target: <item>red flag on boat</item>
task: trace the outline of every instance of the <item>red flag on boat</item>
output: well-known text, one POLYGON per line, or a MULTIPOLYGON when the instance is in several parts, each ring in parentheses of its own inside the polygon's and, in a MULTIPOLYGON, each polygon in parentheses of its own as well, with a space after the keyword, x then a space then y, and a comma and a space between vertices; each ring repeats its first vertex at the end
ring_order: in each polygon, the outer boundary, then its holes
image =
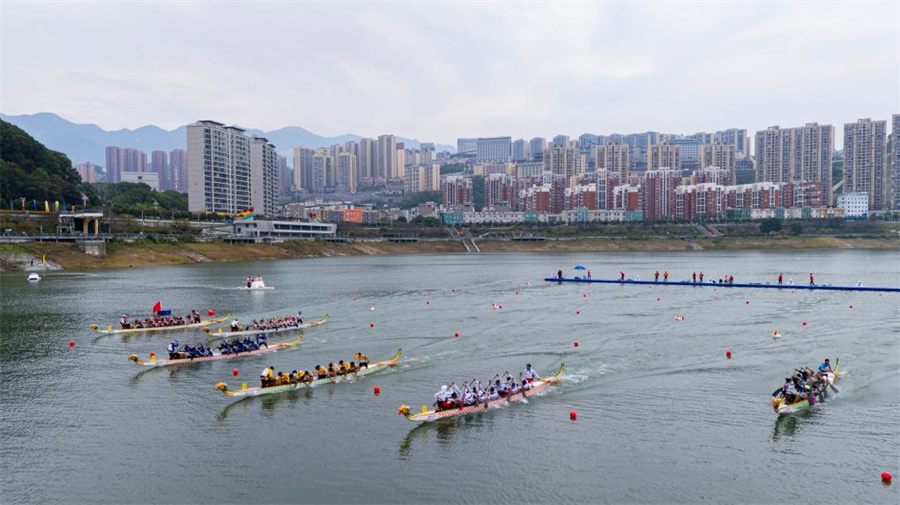
POLYGON ((152 313, 155 314, 161 310, 162 309, 161 305, 161 301, 157 301, 155 305, 153 306, 152 313))
POLYGON ((211 317, 216 315, 216 312, 213 310, 209 309, 208 312, 208 316, 210 316, 211 317))

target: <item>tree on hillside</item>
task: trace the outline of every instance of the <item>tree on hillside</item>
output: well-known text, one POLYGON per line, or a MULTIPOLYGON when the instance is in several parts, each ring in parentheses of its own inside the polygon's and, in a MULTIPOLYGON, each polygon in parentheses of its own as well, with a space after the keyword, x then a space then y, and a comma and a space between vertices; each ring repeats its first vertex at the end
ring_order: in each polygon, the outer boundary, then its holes
POLYGON ((82 189, 81 178, 66 155, 59 152, 50 150, 34 139, 23 130, 7 122, 0 120, 0 198, 4 203, 21 198, 29 200, 65 202, 69 204, 81 204, 82 189))

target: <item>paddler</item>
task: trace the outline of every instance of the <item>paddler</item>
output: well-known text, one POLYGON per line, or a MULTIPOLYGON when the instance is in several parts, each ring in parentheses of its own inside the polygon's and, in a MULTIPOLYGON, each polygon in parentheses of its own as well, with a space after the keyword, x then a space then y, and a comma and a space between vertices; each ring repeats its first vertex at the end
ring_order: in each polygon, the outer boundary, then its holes
POLYGON ((130 324, 128 322, 128 316, 127 314, 123 314, 123 315, 120 319, 120 324, 123 330, 124 329, 128 329, 130 328, 130 324))
POLYGON ((248 275, 247 280, 247 288, 251 288, 252 284, 252 277, 248 275))
POLYGON ((525 369, 522 373, 522 378, 529 383, 531 383, 535 380, 540 378, 537 372, 533 369, 531 364, 527 362, 525 369))
POLYGON ((823 363, 820 364, 818 368, 819 373, 833 373, 833 370, 830 364, 830 362, 828 358, 826 358, 823 363))
POLYGON ((270 381, 273 376, 275 370, 273 365, 269 367, 264 369, 263 370, 260 375, 261 383, 262 387, 266 387, 268 382, 270 381))
POLYGON ((366 368, 367 370, 368 366, 369 360, 367 356, 361 353, 357 353, 352 357, 359 362, 359 369, 366 368))
POLYGON ((303 323, 303 318, 302 311, 298 311, 297 316, 297 318, 296 318, 299 325, 302 325, 303 323))
POLYGON ((317 379, 324 379, 328 378, 328 373, 327 369, 326 369, 320 365, 316 365, 315 370, 315 374, 316 372, 317 379))
POLYGON ((180 343, 176 340, 171 342, 170 343, 168 347, 168 351, 170 359, 176 359, 178 350, 180 343))
POLYGON ((434 404, 437 410, 443 410, 449 406, 449 389, 447 385, 442 385, 439 392, 435 393, 434 398, 435 399, 434 404))
POLYGON ((231 323, 230 327, 232 332, 238 332, 240 328, 239 320, 236 317, 231 323))

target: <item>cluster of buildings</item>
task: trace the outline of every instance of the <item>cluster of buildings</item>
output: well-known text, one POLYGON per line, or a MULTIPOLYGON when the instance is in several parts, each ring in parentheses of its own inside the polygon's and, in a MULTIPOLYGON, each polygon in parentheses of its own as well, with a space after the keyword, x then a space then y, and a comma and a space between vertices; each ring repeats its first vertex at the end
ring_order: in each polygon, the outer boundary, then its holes
POLYGON ((574 139, 561 135, 549 141, 539 137, 529 140, 504 137, 458 139, 458 157, 468 157, 466 173, 443 176, 441 183, 441 203, 446 223, 539 221, 550 222, 641 220, 649 221, 759 218, 766 217, 864 217, 871 212, 900 208, 900 137, 900 114, 892 117, 892 133, 888 139, 886 121, 863 119, 844 125, 843 178, 834 181, 834 126, 811 123, 796 128, 771 127, 755 133, 752 150, 747 130, 736 129, 685 136, 648 132, 640 134, 602 136, 586 134, 574 139), (475 181, 483 185, 483 210, 475 212, 473 198, 475 181))
MULTIPOLYGON (((181 192, 187 192, 187 152, 182 149, 176 149, 168 152, 159 150, 152 151, 148 163, 148 157, 146 153, 139 149, 108 146, 106 150, 106 162, 103 181, 112 183, 125 182, 145 183, 155 190, 160 191, 173 190, 181 192)), ((96 168, 91 161, 79 164, 75 167, 85 182, 99 182, 96 168)))
POLYGON ((393 135, 381 135, 377 139, 365 138, 325 148, 312 149, 301 147, 295 148, 293 154, 293 185, 295 190, 311 194, 335 193, 345 195, 354 195, 361 187, 383 186, 389 181, 401 182, 403 192, 410 193, 439 190, 440 184, 440 166, 436 161, 434 144, 422 143, 419 149, 409 149, 393 135))

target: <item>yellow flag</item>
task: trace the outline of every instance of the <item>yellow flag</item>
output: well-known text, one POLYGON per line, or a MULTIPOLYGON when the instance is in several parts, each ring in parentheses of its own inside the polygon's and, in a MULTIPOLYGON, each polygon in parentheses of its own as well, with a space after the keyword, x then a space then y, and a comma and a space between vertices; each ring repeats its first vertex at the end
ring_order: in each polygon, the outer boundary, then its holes
POLYGON ((49 213, 50 212, 49 203, 48 201, 45 201, 45 212, 49 213))

